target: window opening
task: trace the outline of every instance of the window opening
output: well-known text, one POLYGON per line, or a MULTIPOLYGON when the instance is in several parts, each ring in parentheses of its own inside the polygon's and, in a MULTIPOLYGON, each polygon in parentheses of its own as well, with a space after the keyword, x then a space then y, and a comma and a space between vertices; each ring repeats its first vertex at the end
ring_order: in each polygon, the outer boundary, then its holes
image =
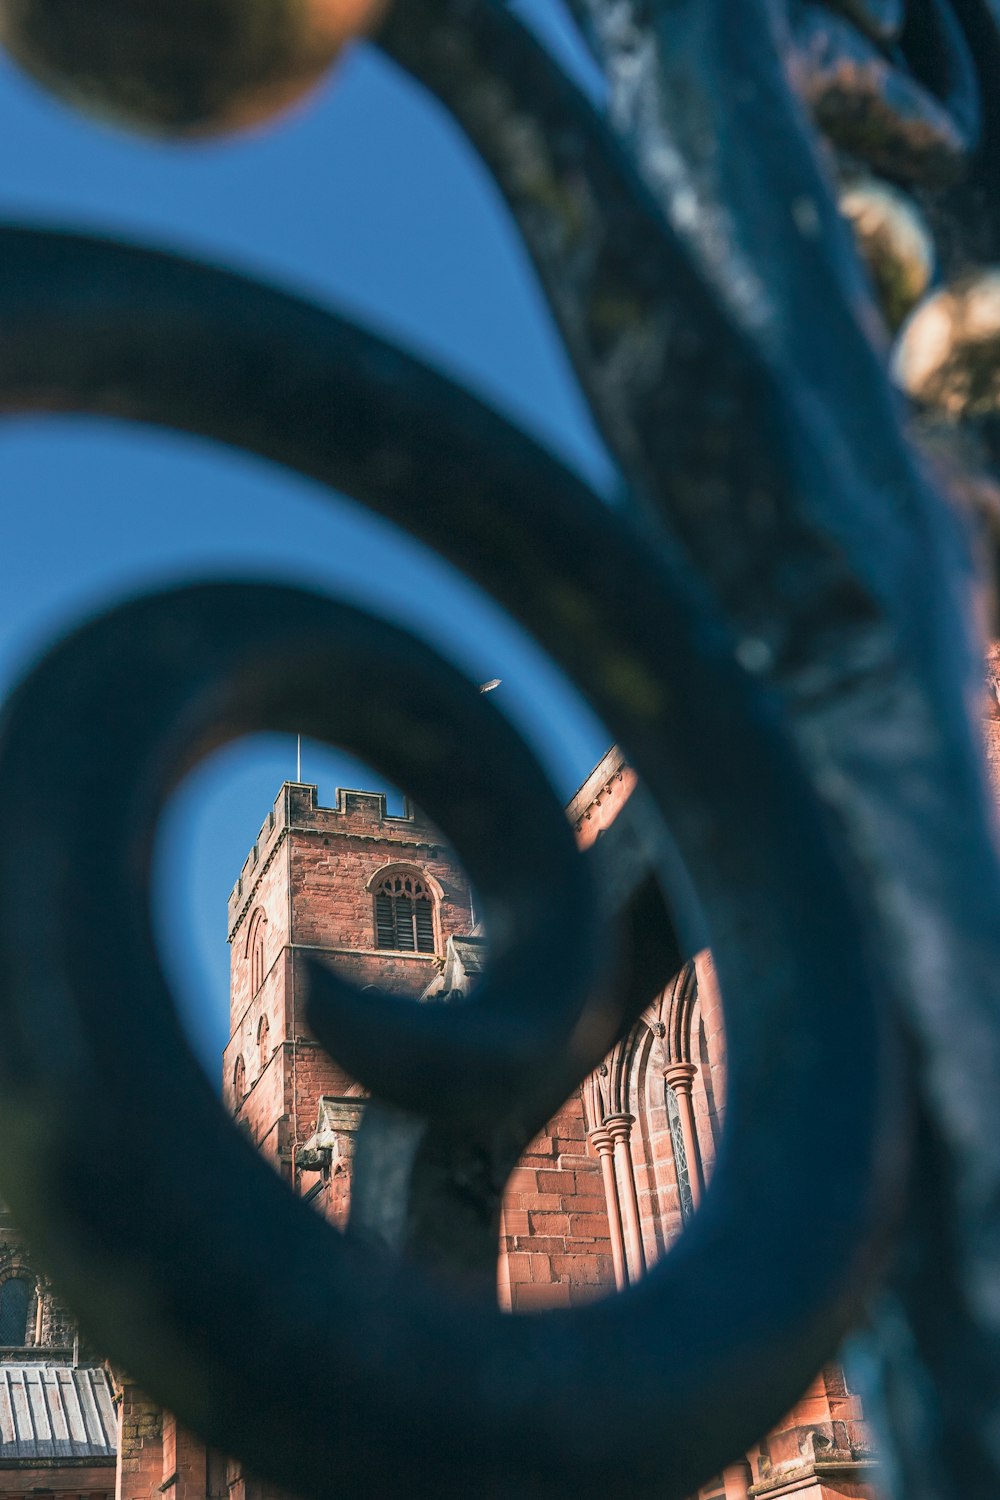
POLYGON ((375 893, 375 916, 376 944, 378 948, 410 952, 433 953, 435 949, 433 897, 421 877, 409 873, 397 872, 388 874, 381 882, 375 893))
POLYGON ((269 1023, 266 1016, 262 1016, 258 1025, 257 1038, 259 1071, 263 1071, 269 1059, 269 1023))
POLYGON ((687 1221, 694 1213, 694 1204, 690 1178, 690 1171, 686 1151, 677 1097, 672 1087, 665 1084, 667 1116, 671 1140, 682 1220, 687 1221))
POLYGON ((24 1347, 27 1341, 28 1313, 31 1295, 31 1284, 26 1277, 16 1276, 7 1279, 0 1286, 0 1345, 24 1347))
POLYGON ((237 1109, 241 1105, 246 1095, 246 1071, 243 1057, 239 1054, 235 1062, 233 1076, 234 1102, 237 1109))
POLYGON ((267 920, 263 909, 258 907, 252 916, 248 931, 246 953, 249 957, 250 973, 250 995, 256 994, 263 982, 265 973, 264 960, 264 931, 267 920))

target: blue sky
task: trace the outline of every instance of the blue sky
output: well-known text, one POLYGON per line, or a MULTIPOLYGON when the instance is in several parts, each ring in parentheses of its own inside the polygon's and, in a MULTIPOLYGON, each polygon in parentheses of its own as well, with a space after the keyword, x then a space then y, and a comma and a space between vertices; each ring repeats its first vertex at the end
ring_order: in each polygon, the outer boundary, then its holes
MULTIPOLYGON (((603 488, 610 473, 501 202, 472 154, 439 109, 368 48, 357 48, 309 105, 266 133, 197 147, 170 147, 125 137, 73 115, 0 63, 0 203, 5 220, 93 228, 182 249, 264 276, 344 308, 429 358, 530 428, 603 488)), ((569 794, 606 746, 607 737, 533 646, 472 588, 407 540, 302 481, 202 443, 110 424, 13 420, 0 425, 0 492, 3 496, 3 588, 0 592, 0 685, 5 689, 45 645, 95 609, 148 587, 187 578, 234 576, 294 579, 404 619, 476 677, 504 677, 496 699, 540 748, 562 793, 569 794)), ((165 819, 158 858, 157 917, 164 953, 193 1041, 213 1079, 227 1030, 226 897, 281 780, 295 776, 294 743, 266 736, 232 747, 198 769, 178 794, 165 819)), ((302 778, 318 781, 324 800, 341 784, 378 780, 324 747, 305 745, 302 778)), ((546 12, 557 46, 568 44, 556 15, 546 12)))

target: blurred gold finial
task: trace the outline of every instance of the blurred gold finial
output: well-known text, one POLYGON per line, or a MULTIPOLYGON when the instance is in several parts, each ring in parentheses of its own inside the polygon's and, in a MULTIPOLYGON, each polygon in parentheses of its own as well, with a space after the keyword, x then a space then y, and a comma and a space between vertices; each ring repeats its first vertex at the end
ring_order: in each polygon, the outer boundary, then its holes
POLYGON ((919 210, 906 194, 887 183, 869 178, 853 183, 842 191, 839 202, 840 210, 852 225, 860 254, 867 264, 873 279, 878 300, 890 329, 896 330, 927 291, 933 274, 935 257, 933 237, 919 210))
POLYGON ((234 131, 264 123, 302 97, 323 77, 346 43, 376 27, 389 0, 0 0, 0 39, 13 59, 46 88, 83 112, 160 136, 191 137, 234 131))
POLYGON ((1000 411, 1000 267, 984 267, 938 290, 918 306, 903 328, 893 351, 893 374, 897 384, 919 405, 938 412, 952 422, 974 418, 995 417, 1000 411))

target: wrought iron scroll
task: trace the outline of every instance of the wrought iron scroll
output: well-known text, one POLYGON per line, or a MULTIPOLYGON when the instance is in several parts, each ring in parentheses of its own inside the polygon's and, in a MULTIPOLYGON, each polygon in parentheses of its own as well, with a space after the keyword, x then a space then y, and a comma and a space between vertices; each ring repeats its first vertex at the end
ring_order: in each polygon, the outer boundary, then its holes
MULTIPOLYGON (((887 377, 886 340, 817 142, 787 75, 803 70, 820 121, 857 146, 857 98, 833 98, 808 47, 847 23, 809 5, 774 11, 761 0, 579 0, 574 13, 609 83, 606 116, 586 101, 517 19, 490 0, 400 0, 381 21, 376 42, 441 98, 482 154, 509 202, 623 482, 613 509, 531 440, 450 382, 342 317, 222 270, 114 242, 12 227, 0 230, 0 401, 7 410, 73 410, 168 426, 251 451, 350 495, 438 550, 507 607, 566 669, 626 749, 697 890, 726 1000, 730 1084, 725 1144, 705 1201, 678 1245, 639 1287, 598 1307, 505 1319, 475 1284, 495 1246, 499 1194, 522 1146, 678 967, 668 867, 654 855, 623 879, 577 855, 542 771, 487 699, 399 631, 326 600, 261 585, 198 586, 139 600, 81 627, 24 679, 0 723, 0 1123, 2 1191, 100 1344, 203 1437, 300 1493, 406 1494, 558 1497, 686 1495, 781 1416, 843 1334, 867 1314, 885 1374, 886 1437, 910 1497, 992 1491, 1000 1461, 990 1424, 968 1431, 968 1399, 998 1403, 998 869, 976 732, 968 531, 928 478, 887 377), (378 1101, 356 1163, 366 1223, 414 1252, 395 1258, 357 1228, 342 1237, 287 1194, 222 1114, 184 1044, 150 938, 147 861, 159 810, 175 781, 207 748, 250 729, 296 727, 360 752, 412 792, 456 844, 501 935, 484 986, 467 1008, 410 1008, 313 976, 315 1032, 378 1101), (544 937, 548 923, 567 935, 556 965, 544 937), (231 1329, 255 1329, 256 1364, 231 1329), (92 813, 111 774, 120 797, 92 813), (96 1128, 74 1128, 82 1096, 96 1128), (816 1108, 849 1090, 850 1109, 816 1108)), ((6 0, 7 44, 46 82, 162 129, 203 129, 266 114, 322 69, 341 43, 327 3, 93 4, 80 34, 78 0, 6 0)), ((995 122, 969 58, 998 55, 987 4, 889 6, 844 6, 897 81, 873 86, 871 46, 855 55, 858 93, 875 88, 878 156, 924 187, 968 171, 927 213, 956 227, 943 261, 952 275, 991 238, 990 221, 965 237, 967 192, 982 191, 995 122), (930 104, 917 91, 934 47, 948 60, 930 104)), ((983 432, 966 489, 981 495, 991 439, 983 432)))

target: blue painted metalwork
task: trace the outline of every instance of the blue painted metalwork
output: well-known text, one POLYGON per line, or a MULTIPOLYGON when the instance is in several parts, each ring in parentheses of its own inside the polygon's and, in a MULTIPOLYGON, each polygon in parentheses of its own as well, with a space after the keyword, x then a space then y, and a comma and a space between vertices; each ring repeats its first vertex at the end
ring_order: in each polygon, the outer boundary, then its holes
MULTIPOLYGON (((981 669, 969 622, 970 530, 933 483, 916 445, 922 431, 964 458, 963 493, 981 502, 996 441, 989 420, 958 434, 928 411, 912 421, 887 376, 888 333, 836 202, 832 171, 788 75, 853 172, 859 159, 906 182, 935 234, 946 278, 996 254, 997 22, 986 0, 771 5, 759 0, 575 0, 572 9, 609 85, 606 115, 583 98, 517 18, 492 0, 400 0, 379 23, 377 44, 441 99, 482 154, 514 213, 623 486, 614 511, 522 433, 445 378, 338 315, 239 276, 152 250, 43 230, 0 228, 0 402, 7 410, 71 410, 169 426, 251 451, 351 496, 428 543, 487 588, 565 668, 623 745, 696 890, 726 999, 730 1071, 726 1138, 707 1197, 674 1251, 640 1285, 606 1304, 527 1319, 502 1318, 488 1297, 502 1184, 531 1135, 681 965, 688 933, 659 822, 643 852, 577 854, 545 775, 487 698, 404 634, 328 600, 261 585, 200 585, 144 598, 85 624, 27 675, 0 720, 0 1119, 3 1192, 96 1339, 206 1440, 316 1500, 332 1485, 381 1496, 653 1497, 680 1500, 782 1415, 845 1331, 865 1319, 885 1377, 886 1439, 911 1500, 995 1492, 1000 1466, 994 1427, 967 1417, 1000 1404, 1000 1024, 1000 876, 974 710, 981 669), (150 937, 148 861, 159 808, 196 757, 234 735, 264 727, 310 732, 366 756, 418 799, 456 845, 498 934, 483 984, 467 1005, 410 1007, 314 974, 311 1019, 316 1036, 374 1095, 358 1140, 352 1223, 343 1237, 290 1197, 221 1112, 184 1043, 150 937), (72 1127, 80 1096, 93 1106, 86 1137, 72 1127), (305 1369, 336 1373, 312 1389, 305 1369)), ((81 31, 79 0, 6 0, 6 36, 13 53, 53 87, 163 130, 208 129, 311 72, 310 29, 324 7, 273 0, 93 3, 81 31)))

